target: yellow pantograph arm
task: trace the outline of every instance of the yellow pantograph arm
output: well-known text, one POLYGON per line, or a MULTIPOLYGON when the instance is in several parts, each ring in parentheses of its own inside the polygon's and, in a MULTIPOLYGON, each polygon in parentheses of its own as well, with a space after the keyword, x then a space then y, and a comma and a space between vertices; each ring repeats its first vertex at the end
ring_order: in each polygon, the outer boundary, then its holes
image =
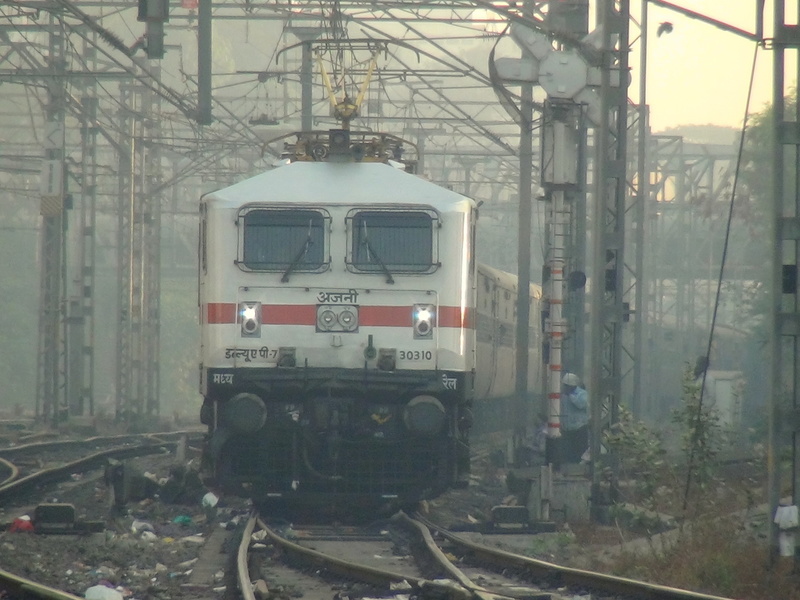
POLYGON ((377 63, 377 59, 378 49, 372 55, 365 78, 360 87, 358 95, 354 103, 348 101, 346 92, 341 102, 337 101, 331 80, 324 66, 321 55, 317 54, 317 59, 324 84, 329 96, 329 100, 333 113, 339 118, 348 120, 356 114, 364 98, 373 73, 377 63))
POLYGON ((356 108, 360 107, 361 103, 362 103, 368 86, 371 80, 371 77, 377 63, 377 58, 378 51, 376 50, 373 54, 371 58, 367 73, 363 82, 360 88, 359 93, 356 99, 355 104, 356 108))
POLYGON ((321 55, 317 54, 317 61, 319 65, 323 81, 329 96, 329 101, 333 110, 336 110, 337 104, 335 97, 333 88, 328 74, 324 66, 321 55))

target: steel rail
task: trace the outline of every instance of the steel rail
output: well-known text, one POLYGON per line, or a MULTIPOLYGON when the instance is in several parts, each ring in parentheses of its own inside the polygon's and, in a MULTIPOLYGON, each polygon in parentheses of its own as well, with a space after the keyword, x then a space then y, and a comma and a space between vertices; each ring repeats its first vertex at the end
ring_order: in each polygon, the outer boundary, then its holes
POLYGON ((202 435, 201 431, 181 431, 179 432, 163 432, 143 434, 124 434, 113 436, 99 436, 75 440, 52 440, 30 443, 7 447, 0 447, 0 457, 9 457, 33 451, 72 446, 80 447, 106 443, 135 442, 144 440, 159 444, 168 443, 169 438, 195 434, 202 435))
POLYGON ((0 500, 7 498, 40 484, 63 480, 69 478, 73 473, 89 471, 96 468, 107 458, 127 458, 159 453, 170 447, 174 448, 178 442, 164 442, 145 445, 116 448, 95 453, 74 461, 49 469, 45 469, 0 486, 0 500))
POLYGON ((461 585, 468 589, 479 589, 477 585, 448 559, 433 539, 431 535, 429 527, 417 520, 411 518, 402 511, 393 517, 394 522, 400 521, 405 526, 409 528, 413 528, 421 538, 429 555, 434 559, 438 566, 461 585))
POLYGON ((237 578, 238 586, 244 600, 256 600, 249 575, 248 560, 248 552, 252 534, 256 526, 258 517, 256 512, 252 511, 246 521, 241 540, 238 548, 236 566, 237 566, 237 578))
POLYGON ((435 531, 452 543, 484 561, 507 568, 511 567, 538 580, 545 580, 551 585, 558 587, 567 586, 600 591, 606 593, 622 595, 628 598, 655 600, 732 600, 728 598, 707 594, 600 573, 569 567, 562 566, 503 550, 471 542, 428 520, 416 513, 413 518, 435 531))
POLYGON ((8 477, 0 482, 0 488, 16 480, 19 476, 19 470, 17 466, 11 462, 5 459, 0 457, 0 465, 9 473, 8 477))
POLYGON ((429 555, 441 569, 461 586, 470 591, 476 600, 494 600, 509 599, 511 597, 495 593, 476 583, 464 573, 446 556, 433 539, 431 535, 431 528, 417 519, 413 519, 401 511, 392 519, 400 522, 407 527, 415 530, 422 540, 429 555))
POLYGON ((357 580, 366 583, 388 587, 393 583, 405 582, 418 592, 433 591, 440 597, 452 600, 474 600, 474 593, 459 585, 447 582, 435 581, 355 563, 308 548, 292 542, 281 536, 267 526, 265 522, 259 518, 258 524, 274 544, 278 546, 285 552, 299 559, 322 567, 341 576, 357 580))
POLYGON ((79 597, 67 592, 43 585, 5 571, 0 570, 0 589, 6 593, 10 593, 9 598, 29 599, 66 600, 81 600, 79 597))

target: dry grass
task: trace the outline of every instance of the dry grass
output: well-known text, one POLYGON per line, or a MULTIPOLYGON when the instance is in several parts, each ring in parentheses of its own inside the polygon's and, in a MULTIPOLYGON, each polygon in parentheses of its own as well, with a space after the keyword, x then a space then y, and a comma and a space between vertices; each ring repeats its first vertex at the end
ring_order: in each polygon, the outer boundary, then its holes
POLYGON ((791 562, 782 562, 770 567, 766 540, 743 530, 740 519, 726 518, 703 520, 693 523, 691 529, 675 532, 661 540, 654 540, 648 551, 636 551, 623 550, 612 568, 616 574, 679 588, 745 600, 800 600, 800 577, 792 572, 791 562))
MULTIPOLYGON (((590 525, 575 532, 587 544, 607 546, 616 532, 617 541, 613 552, 606 553, 602 564, 595 565, 597 569, 623 576, 673 587, 742 600, 800 600, 800 570, 794 568, 793 559, 782 558, 771 564, 767 539, 769 523, 766 506, 754 506, 766 498, 765 470, 760 464, 748 468, 740 465, 704 489, 693 494, 681 528, 659 535, 650 535, 640 532, 625 531, 622 527, 598 527, 590 525)), ((671 515, 681 515, 683 499, 680 489, 672 488, 672 492, 661 495, 659 509, 671 515)))

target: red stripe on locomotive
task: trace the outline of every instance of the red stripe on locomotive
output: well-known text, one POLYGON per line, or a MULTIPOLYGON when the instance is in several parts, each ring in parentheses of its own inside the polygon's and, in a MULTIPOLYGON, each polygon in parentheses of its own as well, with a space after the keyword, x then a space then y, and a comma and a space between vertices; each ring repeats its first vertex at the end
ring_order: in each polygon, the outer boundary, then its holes
MULTIPOLYGON (((316 322, 316 305, 262 305, 262 325, 305 325, 314 326, 316 322)), ((359 326, 412 327, 412 312, 410 306, 359 306, 359 326)), ((473 328, 472 310, 468 309, 462 313, 461 307, 446 306, 438 308, 437 326, 456 328, 473 328)), ((237 305, 233 303, 209 303, 206 307, 206 323, 211 324, 232 324, 237 322, 237 305)))
POLYGON ((230 303, 209 303, 206 307, 206 323, 211 324, 217 324, 232 323, 236 322, 236 318, 237 308, 236 304, 230 303))

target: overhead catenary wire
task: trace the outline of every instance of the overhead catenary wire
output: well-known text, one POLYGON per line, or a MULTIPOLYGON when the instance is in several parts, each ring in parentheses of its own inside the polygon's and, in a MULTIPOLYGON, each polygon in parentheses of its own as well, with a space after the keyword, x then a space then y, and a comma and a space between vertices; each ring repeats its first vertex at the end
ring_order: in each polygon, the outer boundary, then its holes
MULTIPOLYGON (((467 75, 470 81, 475 81, 477 86, 486 77, 471 64, 466 63, 457 55, 451 53, 451 57, 460 63, 455 63, 434 54, 437 49, 440 53, 445 51, 438 42, 438 38, 426 36, 415 29, 413 33, 407 27, 404 31, 404 37, 428 41, 435 48, 429 52, 425 53, 426 57, 433 59, 449 68, 454 70, 456 74, 461 76, 467 75), (463 68, 459 67, 463 64, 463 68)), ((107 26, 100 23, 96 23, 86 28, 85 16, 100 21, 106 18, 111 13, 112 15, 121 13, 128 9, 121 8, 110 13, 104 12, 101 16, 89 15, 81 11, 80 15, 69 9, 77 3, 72 0, 65 0, 61 3, 64 8, 58 12, 63 18, 68 26, 73 32, 77 32, 86 39, 94 38, 94 44, 97 44, 98 27, 110 30, 107 26), (76 17, 82 22, 76 23, 74 17, 76 17)), ((353 13, 327 14, 325 8, 330 5, 320 2, 318 11, 324 23, 332 23, 343 30, 347 24, 358 20, 353 13)), ((105 129, 107 133, 111 133, 112 137, 116 126, 116 120, 107 107, 101 104, 99 108, 102 120, 106 122, 102 123, 101 129, 105 129)), ((467 139, 487 148, 493 143, 486 144, 486 132, 493 132, 484 125, 484 131, 476 130, 474 135, 468 135, 467 139)), ((238 134, 244 134, 245 138, 250 138, 248 128, 246 123, 240 123, 243 127, 233 124, 225 115, 220 121, 226 121, 228 125, 233 127, 233 131, 238 134)), ((169 122, 174 125, 181 122, 180 115, 171 115, 169 111, 166 111, 161 114, 162 123, 169 122)), ((103 49, 99 50, 105 57, 110 59, 114 64, 123 66, 119 59, 113 57, 114 52, 110 49, 103 49)), ((442 103, 431 93, 425 92, 420 98, 421 101, 424 96, 429 96, 423 101, 434 105, 438 105, 442 103)), ((110 86, 105 86, 101 85, 101 87, 111 99, 114 102, 122 108, 120 104, 120 99, 110 92, 110 86)), ((452 86, 437 86, 430 89, 437 94, 439 99, 444 99, 442 92, 446 89, 453 89, 452 86)), ((191 97, 191 86, 187 86, 186 90, 178 91, 175 95, 180 96, 182 100, 191 97)), ((238 95, 243 102, 249 96, 253 90, 258 89, 255 84, 248 91, 238 95)), ((452 113, 452 119, 463 120, 467 113, 463 110, 463 114, 457 113, 452 113)), ((185 123, 198 135, 198 129, 190 118, 185 123)), ((173 149, 178 152, 186 151, 187 147, 180 144, 173 149)), ((123 19, 122 24, 128 26, 128 30, 132 35, 136 35, 129 26, 129 21, 123 19)), ((469 36, 476 38, 485 38, 485 32, 476 32, 476 36, 469 36)), ((435 137, 430 140, 432 146, 440 146, 437 139, 435 137)), ((494 141, 506 139, 503 134, 495 135, 494 141)), ((151 74, 146 71, 140 74, 142 78, 149 78, 151 74)), ((286 118, 290 118, 298 112, 290 110, 286 118)), ((472 124, 482 126, 479 122, 466 119, 472 124)), ((169 146, 169 140, 164 138, 163 142, 168 149, 169 146)), ((143 67, 142 61, 135 61, 137 67, 143 67)), ((454 8, 467 7, 467 3, 462 3, 454 8)), ((191 78, 184 77, 184 82, 191 83, 191 78)), ((283 26, 283 30, 287 30, 288 20, 283 26)), ((318 101, 315 105, 315 107, 325 103, 318 101)), ((72 108, 73 112, 77 109, 75 104, 72 108)), ((291 17, 293 13, 287 13, 287 17, 291 17)), ((469 37, 467 36, 459 36, 459 39, 469 37)), ((74 103, 77 99, 73 98, 70 102, 74 103)), ((419 110, 420 106, 416 106, 414 110, 419 110)), ((460 28, 466 28, 466 25, 461 25, 460 28)), ((232 109, 231 116, 236 112, 232 109)), ((174 106, 174 101, 168 103, 174 106)), ((227 107, 222 105, 224 111, 227 107)), ((114 140, 108 139, 113 144, 114 140)), ((369 12, 369 10, 365 10, 365 14, 369 12)), ((371 27, 368 23, 365 27, 371 27)), ((155 85, 163 85, 158 82, 155 85)), ((464 89, 468 86, 460 86, 464 89)), ((454 133, 459 132, 455 128, 454 133)), ((387 10, 384 14, 389 14, 387 10)), ((425 13, 426 17, 431 17, 425 13)), ((372 30, 377 30, 373 26, 372 30)), ((133 76, 129 70, 127 72, 133 76)), ((430 81, 426 84, 430 86, 430 81)), ((206 130, 206 134, 211 133, 206 130)), ((178 106, 179 110, 183 107, 178 106)), ((381 32, 382 36, 386 34, 381 32)), ((509 167, 513 170, 513 166, 509 167)))
MULTIPOLYGON (((130 67, 123 64, 105 49, 98 47, 91 35, 70 23, 60 14, 55 15, 61 27, 74 33, 88 42, 107 58, 124 70, 126 74, 160 96, 186 116, 191 117, 183 121, 198 135, 198 129, 191 118, 194 109, 187 107, 181 94, 169 88, 158 79, 154 79, 149 71, 130 54, 126 53, 133 60, 137 68, 141 69, 141 74, 132 71, 130 67)), ((199 172, 204 168, 219 162, 222 158, 232 155, 235 150, 223 145, 219 150, 177 173, 168 181, 161 184, 158 189, 163 189, 199 172)), ((261 142, 246 123, 241 120, 225 105, 217 102, 218 106, 233 119, 226 125, 226 129, 214 137, 221 141, 229 132, 241 137, 253 147, 258 147, 261 142)), ((25 31, 17 30, 23 41, 17 45, 3 34, 9 44, 16 45, 18 53, 24 58, 32 50, 38 53, 38 60, 29 54, 27 60, 32 68, 41 69, 46 60, 43 50, 31 41, 25 31)), ((109 143, 116 147, 116 142, 109 134, 114 132, 120 133, 115 118, 107 112, 107 108, 101 105, 98 109, 106 122, 100 130, 109 143)), ((70 36, 65 36, 66 42, 73 50, 72 56, 87 70, 89 66, 72 40, 70 36)), ((100 82, 95 82, 120 109, 132 109, 123 104, 111 91, 100 82)), ((80 114, 80 102, 68 93, 65 99, 67 104, 76 115, 80 114)), ((79 17, 83 25, 89 25, 86 21, 90 16, 80 11, 79 17)), ((90 26, 90 30, 97 35, 101 35, 98 26, 90 26)), ((167 113, 162 113, 161 120, 174 121, 167 113)), ((39 105, 43 107, 45 103, 41 98, 37 98, 39 105)), ((26 95, 29 103, 31 95, 26 95)), ((33 127, 34 136, 37 130, 33 127)), ((171 145, 164 145, 169 149, 171 145)), ((181 151, 175 147, 176 152, 181 151)))
MULTIPOLYGON (((516 150, 498 136, 476 122, 474 118, 459 107, 452 104, 442 109, 448 114, 462 118, 476 131, 511 154, 516 154, 516 150)), ((488 84, 489 79, 469 65, 465 65, 461 68, 449 63, 427 51, 416 49, 417 53, 430 59, 448 66, 456 71, 460 71, 462 75, 482 81, 488 84)), ((429 89, 441 100, 447 100, 442 91, 427 83, 429 89)), ((412 70, 410 66, 399 58, 395 52, 388 53, 406 69, 412 70)), ((381 35, 386 35, 381 31, 362 22, 363 27, 381 35)), ((437 49, 441 50, 440 46, 436 44, 431 44, 437 49)), ((416 35, 420 34, 409 27, 416 35)))

